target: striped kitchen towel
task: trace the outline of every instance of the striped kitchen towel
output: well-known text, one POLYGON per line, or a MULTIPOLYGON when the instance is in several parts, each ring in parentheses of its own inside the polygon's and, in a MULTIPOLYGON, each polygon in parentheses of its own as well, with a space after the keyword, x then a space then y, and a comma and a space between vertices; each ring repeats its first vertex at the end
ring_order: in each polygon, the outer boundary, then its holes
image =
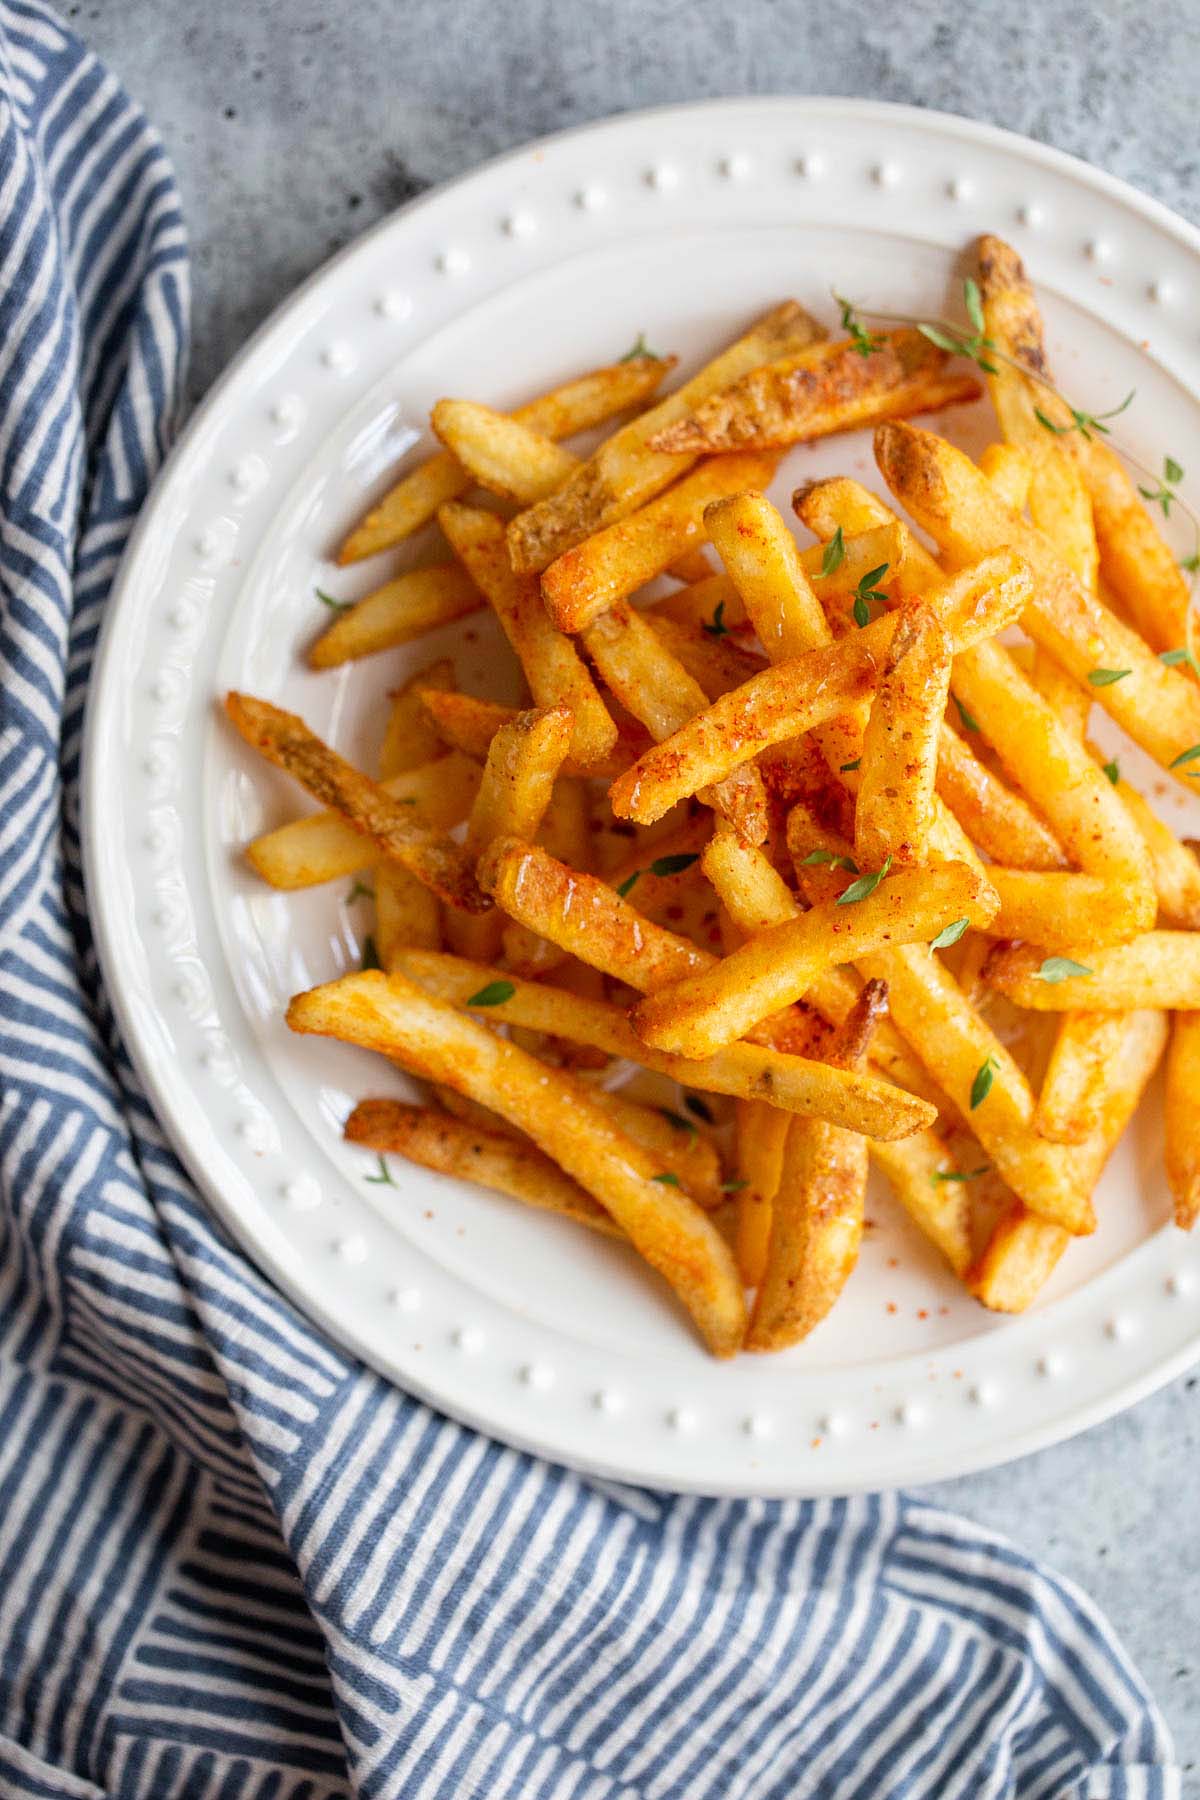
POLYGON ((189 269, 178 195, 158 138, 111 77, 38 0, 0 0, 0 1758, 2 1800, 251 1800, 508 1800, 882 1800, 902 1796, 1170 1796, 1178 1791, 1167 1734, 1151 1699, 1107 1627, 1082 1595, 999 1539, 901 1495, 803 1505, 682 1499, 590 1482, 468 1432, 395 1391, 325 1340, 243 1260, 198 1202, 137 1086, 99 982, 82 889, 78 837, 79 732, 98 627, 119 554, 171 434, 182 385, 189 269))

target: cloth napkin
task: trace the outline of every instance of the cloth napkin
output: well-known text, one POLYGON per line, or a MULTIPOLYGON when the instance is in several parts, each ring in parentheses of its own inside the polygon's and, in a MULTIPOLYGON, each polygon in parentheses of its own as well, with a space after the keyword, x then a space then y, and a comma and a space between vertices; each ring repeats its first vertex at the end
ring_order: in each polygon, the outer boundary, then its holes
POLYGON ((1000 1539, 905 1496, 775 1504, 679 1498, 590 1481, 487 1440, 394 1390, 327 1341, 259 1276, 206 1213, 157 1127, 114 1028, 92 947, 79 861, 80 719, 107 593, 128 531, 170 439, 180 397, 188 312, 187 246, 174 179, 156 134, 96 59, 39 3, 0 2, 0 1660, 0 1793, 5 1799, 466 1800, 857 1800, 910 1796, 1159 1797, 1178 1792, 1168 1736, 1152 1701, 1106 1624, 1080 1593, 1000 1539))

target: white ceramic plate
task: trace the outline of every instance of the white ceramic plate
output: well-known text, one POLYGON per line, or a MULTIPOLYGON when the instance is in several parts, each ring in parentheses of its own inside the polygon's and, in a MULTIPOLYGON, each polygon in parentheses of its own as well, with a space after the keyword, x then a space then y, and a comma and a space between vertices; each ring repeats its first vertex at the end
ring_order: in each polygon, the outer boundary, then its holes
MULTIPOLYGON (((385 694, 413 659, 400 653, 317 677, 297 654, 325 618, 313 588, 354 597, 404 557, 337 572, 327 553, 420 437, 430 402, 446 392, 506 403, 621 352, 639 335, 693 363, 785 293, 828 315, 831 283, 863 302, 926 313, 955 307, 966 250, 983 228, 1014 240, 1039 283, 1060 382, 1095 411, 1138 386, 1121 434, 1148 464, 1170 452, 1193 476, 1200 467, 1200 235, 1106 175, 1022 139, 949 117, 865 102, 768 100, 701 105, 624 118, 521 150, 392 217, 311 279, 254 338, 194 418, 145 510, 113 595, 90 707, 85 768, 89 891, 104 967, 130 1050, 165 1125, 203 1193, 259 1264, 332 1334, 408 1389, 504 1439, 599 1472, 672 1488, 764 1495, 845 1492, 962 1473, 1053 1441, 1126 1405, 1188 1364, 1200 1350, 1200 1249, 1169 1226, 1156 1105, 1148 1103, 1103 1181, 1096 1236, 1074 1247, 1032 1314, 1000 1321, 970 1301, 882 1194, 851 1289, 811 1342, 783 1356, 712 1363, 664 1289, 621 1250, 492 1195, 395 1163, 396 1190, 367 1183, 375 1160, 342 1145, 338 1128, 354 1097, 401 1084, 364 1052, 289 1036, 281 1020, 288 995, 357 963, 363 909, 345 901, 350 883, 287 897, 256 883, 238 856, 250 835, 300 809, 295 791, 247 756, 215 714, 215 698, 232 685, 281 700, 353 756, 373 753, 385 694)), ((454 651, 463 688, 488 692, 494 640, 475 617, 438 634, 417 656, 454 651)), ((870 474, 869 446, 855 438, 791 454, 777 486, 837 469, 870 474)), ((959 441, 983 443, 987 417, 955 419, 959 441)))

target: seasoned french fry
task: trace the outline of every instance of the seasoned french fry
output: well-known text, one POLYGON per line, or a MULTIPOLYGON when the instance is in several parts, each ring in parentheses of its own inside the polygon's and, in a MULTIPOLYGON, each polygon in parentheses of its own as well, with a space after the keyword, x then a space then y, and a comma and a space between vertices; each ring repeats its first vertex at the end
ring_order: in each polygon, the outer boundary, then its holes
POLYGON ((542 574, 541 591, 551 619, 564 631, 577 632, 609 607, 649 582, 703 539, 703 510, 712 499, 749 487, 764 485, 772 478, 777 458, 770 453, 744 453, 710 458, 638 510, 605 527, 556 558, 542 574))
POLYGON ((709 1211, 722 1204, 725 1198, 720 1158, 711 1139, 699 1132, 693 1122, 670 1110, 645 1104, 620 1089, 611 1090, 588 1082, 588 1093, 628 1136, 652 1152, 659 1169, 675 1173, 690 1196, 709 1211))
POLYGON ((1166 1073, 1165 1106, 1166 1140, 1166 1170, 1174 1202, 1175 1225, 1190 1232, 1200 1214, 1200 1024, 1200 1010, 1178 1011, 1173 1018, 1166 1073))
POLYGON ((1107 1096, 1110 1065, 1120 1052, 1124 1040, 1127 1015, 1119 1013, 1083 1012, 1063 1014, 1039 1095, 1034 1124, 1040 1135, 1053 1141, 1074 1144, 1084 1143, 1101 1122, 1107 1096))
MULTIPOLYGON (((523 711, 498 731, 492 740, 479 789, 468 822, 464 849, 469 859, 477 860, 495 838, 511 836, 535 839, 550 801, 555 782, 571 740, 573 721, 569 707, 561 705, 543 710, 523 711)), ((447 934, 452 948, 462 955, 490 961, 499 950, 504 919, 492 908, 485 915, 447 919, 447 934)))
POLYGON ((580 459, 519 420, 472 401, 444 399, 434 405, 429 419, 435 434, 477 485, 525 506, 559 488, 578 466, 580 459))
POLYGON ((548 984, 527 982, 507 972, 439 953, 412 951, 402 956, 402 973, 440 997, 469 1007, 473 997, 490 989, 485 1017, 602 1049, 612 1056, 631 1060, 695 1090, 764 1101, 787 1111, 824 1117, 876 1139, 906 1137, 934 1122, 936 1108, 870 1076, 833 1069, 828 1064, 755 1043, 738 1043, 710 1059, 694 1060, 659 1054, 639 1041, 622 1009, 548 984))
POLYGON ((765 667, 765 660, 760 654, 737 643, 730 636, 718 637, 698 627, 684 625, 648 606, 639 614, 680 665, 686 669, 710 700, 742 684, 765 667))
POLYGON ((955 564, 1006 546, 1020 553, 1033 572, 1035 592, 1021 619, 1031 638, 1052 652, 1076 679, 1084 682, 1097 671, 1123 671, 1120 677, 1094 687, 1097 700, 1153 758, 1185 780, 1195 762, 1179 762, 1200 743, 1200 686, 1159 661, 1137 632, 1121 623, 1067 568, 1043 534, 1005 507, 970 460, 943 440, 900 421, 876 428, 876 456, 888 485, 955 564))
POLYGON ((881 419, 934 410, 979 398, 980 388, 972 376, 946 371, 947 355, 918 332, 904 329, 880 335, 872 355, 864 357, 852 340, 816 345, 768 363, 706 400, 694 413, 659 430, 650 441, 653 449, 676 454, 787 447, 876 422, 881 419))
POLYGON ((1057 967, 1044 974, 1041 950, 1025 945, 996 947, 984 968, 986 982, 1021 1005, 1039 1011, 1113 1010, 1128 1011, 1137 1009, 1200 1010, 1200 934, 1156 929, 1122 944, 1088 953, 1087 974, 1062 973, 1057 967))
MULTIPOLYGON (((1008 360, 999 360, 989 385, 1006 438, 1036 447, 1051 439, 1074 464, 1090 496, 1103 576, 1144 637, 1159 651, 1187 644, 1188 588, 1173 554, 1160 536, 1117 455, 1094 433, 1080 433, 1068 408, 1051 389, 1039 307, 1019 256, 999 238, 988 235, 980 239, 980 285, 987 331, 1008 360)), ((1125 666, 1105 659, 1105 666, 1125 666)))
MULTIPOLYGON (((623 601, 598 617, 583 633, 584 646, 608 687, 625 708, 644 724, 655 741, 668 737, 707 705, 707 693, 671 653, 647 619, 623 601)), ((736 770, 725 780, 700 790, 699 797, 728 819, 749 842, 763 842, 768 830, 766 795, 756 771, 750 769, 743 776, 736 770)))
POLYGON ((1045 444, 1036 458, 1028 502, 1031 521, 1046 537, 1086 590, 1096 592, 1098 588, 1099 553, 1096 540, 1091 499, 1077 467, 1057 444, 1045 444))
POLYGON ((225 702, 226 714, 248 744, 299 782, 314 798, 336 811, 343 821, 368 840, 378 852, 397 861, 452 906, 468 912, 486 911, 487 901, 475 881, 468 859, 457 844, 417 820, 383 787, 360 772, 313 734, 300 718, 259 699, 231 691, 225 702))
MULTIPOLYGON (((1200 861, 1194 849, 1182 842, 1165 822, 1158 816, 1140 791, 1124 780, 1117 772, 1116 790, 1144 840, 1151 861, 1152 877, 1158 901, 1159 923, 1180 929, 1200 930, 1200 861)), ((1112 766, 1096 746, 1089 745, 1090 752, 1109 777, 1112 766)))
MULTIPOLYGON (((771 1223, 765 1266, 745 1340, 746 1349, 760 1351, 780 1349, 803 1340, 830 1311, 855 1267, 862 1238, 868 1168, 868 1149, 865 1137, 815 1120, 796 1120, 789 1127, 779 1181, 771 1209, 771 1223)), ((886 990, 883 983, 868 983, 828 1051, 829 1059, 836 1067, 861 1067, 866 1057, 873 1018, 886 1006, 886 990)))
POLYGON ((715 632, 727 632, 745 621, 744 609, 732 583, 725 574, 710 574, 703 579, 675 591, 654 602, 651 610, 656 618, 669 618, 682 625, 702 628, 715 632))
POLYGON ((1005 785, 971 750, 952 727, 943 722, 938 741, 937 792, 973 841, 994 861, 1001 860, 1015 868, 1057 870, 1067 867, 1067 857, 1051 831, 1021 795, 1005 785))
MULTIPOLYGON (((439 947, 440 941, 440 918, 437 897, 403 866, 389 860, 377 865, 374 884, 377 950, 384 969, 391 967, 399 946, 439 947)), ((379 760, 379 774, 384 783, 436 758, 440 750, 438 735, 423 704, 423 696, 430 686, 454 683, 453 663, 443 658, 410 678, 394 696, 379 760)))
POLYGON ((442 529, 492 606, 523 668, 535 701, 544 707, 565 701, 574 716, 572 756, 578 766, 600 763, 612 754, 618 738, 616 729, 575 646, 549 621, 535 581, 514 575, 508 563, 503 523, 493 514, 455 502, 442 508, 438 516, 442 529))
POLYGON ((989 929, 994 937, 1037 943, 1045 952, 1066 954, 1076 951, 1086 955, 1094 948, 1129 940, 1147 918, 1153 919, 1153 902, 1140 901, 1136 911, 1124 902, 1120 888, 1099 878, 1075 872, 1027 871, 988 865, 988 875, 1001 906, 989 929))
POLYGON ((383 1154, 398 1154, 423 1167, 501 1192, 538 1209, 557 1213, 608 1237, 625 1240, 625 1232, 610 1213, 537 1147, 510 1134, 437 1111, 388 1099, 371 1099, 359 1102, 343 1126, 346 1140, 383 1154))
POLYGON ((481 608, 485 600, 466 569, 456 562, 409 570, 349 606, 312 644, 307 657, 313 669, 328 669, 411 641, 438 627, 481 608))
POLYGON ((425 695, 432 690, 451 692, 455 685, 454 665, 449 657, 441 658, 415 673, 393 694, 379 763, 381 779, 388 779, 436 759, 443 752, 443 743, 425 705, 425 695))
MULTIPOLYGON (((1021 1312, 1030 1305, 1071 1242, 1070 1234, 1017 1202, 999 1220, 979 1262, 968 1281, 977 1298, 994 1311, 1021 1312)), ((1155 1010, 1125 1014, 1123 1040, 1117 1057, 1110 1064, 1101 1119, 1086 1142, 1071 1149, 1081 1187, 1093 1187, 1143 1095, 1166 1046, 1167 1026, 1164 1016, 1155 1010)))
POLYGON ((996 492, 1013 511, 1020 513, 1024 511, 1028 502, 1034 469, 1032 456, 1018 445, 1006 442, 995 442, 986 446, 979 458, 979 467, 996 492))
MULTIPOLYGON (((677 359, 640 356, 590 372, 516 409, 511 416, 519 423, 555 441, 588 429, 649 397, 674 366, 677 359)), ((440 506, 461 496, 472 486, 472 476, 445 450, 425 460, 399 481, 348 535, 338 553, 339 564, 349 564, 398 544, 434 517, 440 506)))
MULTIPOLYGON (((591 872, 594 858, 589 799, 585 784, 579 779, 561 777, 556 781, 537 841, 546 850, 573 869, 591 872)), ((603 998, 603 979, 598 986, 589 985, 597 972, 571 958, 566 950, 512 920, 503 925, 504 957, 509 968, 533 979, 557 968, 560 981, 568 985, 585 977, 585 985, 578 990, 603 998)), ((590 1060, 581 1053, 582 1061, 590 1060)))
POLYGON ((830 634, 823 610, 802 561, 798 545, 771 502, 759 491, 736 492, 706 506, 703 523, 732 581, 771 663, 796 657, 829 640, 830 634))
MULTIPOLYGON (((305 816, 257 837, 246 849, 247 860, 261 877, 280 889, 297 889, 344 877, 384 862, 383 852, 332 810, 305 816)), ((452 753, 380 784, 393 799, 410 810, 415 820, 436 830, 449 830, 467 818, 482 774, 479 765, 464 756, 452 753)))
POLYGON ((668 566, 667 574, 685 585, 692 585, 712 578, 715 572, 702 545, 685 552, 668 566))
MULTIPOLYGON (((492 739, 499 728, 516 716, 516 708, 439 688, 432 687, 422 693, 421 702, 428 714, 441 741, 480 762, 485 760, 492 739)), ((582 766, 570 754, 563 765, 563 772, 570 777, 585 774, 601 778, 610 778, 623 771, 652 741, 637 724, 617 720, 617 742, 611 754, 600 762, 582 766)))
POLYGON ((862 866, 879 867, 890 858, 898 865, 917 865, 928 859, 940 735, 949 691, 951 659, 945 633, 932 611, 919 607, 903 615, 887 652, 863 740, 856 813, 855 852, 862 866))
POLYGON ((739 1348, 745 1325, 745 1305, 732 1254, 705 1214, 680 1188, 656 1181, 654 1156, 619 1131, 573 1076, 550 1068, 454 1008, 437 1001, 402 976, 371 973, 348 976, 294 997, 286 1015, 292 1030, 337 1037, 383 1053, 491 1108, 522 1130, 620 1224, 645 1260, 674 1288, 715 1356, 729 1356, 739 1348))
POLYGON ((715 966, 648 994, 631 1014, 637 1034, 654 1047, 681 1055, 704 1056, 744 1036, 752 1027, 802 996, 819 972, 888 945, 929 939, 962 914, 987 917, 986 886, 964 865, 945 864, 919 871, 900 871, 846 905, 844 896, 760 933, 715 966))
POLYGON ((648 448, 654 432, 689 413, 706 398, 763 363, 822 339, 823 329, 795 301, 786 301, 763 317, 673 394, 607 439, 560 490, 511 521, 508 535, 513 569, 523 573, 539 571, 592 534, 628 516, 682 475, 695 460, 694 456, 665 455, 648 448))
POLYGON ((772 1205, 779 1186, 785 1146, 793 1115, 762 1102, 738 1101, 736 1113, 737 1162, 740 1185, 736 1195, 735 1255, 744 1284, 755 1288, 762 1279, 770 1236, 772 1205))
POLYGON ((1082 738, 1086 730, 1092 704, 1091 692, 1080 685, 1049 652, 1040 647, 1035 647, 1028 679, 1057 714, 1064 727, 1076 737, 1082 738))
POLYGON ((945 1141, 930 1129, 890 1143, 872 1142, 869 1154, 886 1176, 899 1203, 924 1236, 940 1251, 956 1275, 963 1276, 971 1260, 971 1232, 970 1201, 966 1183, 953 1178, 962 1173, 945 1141))

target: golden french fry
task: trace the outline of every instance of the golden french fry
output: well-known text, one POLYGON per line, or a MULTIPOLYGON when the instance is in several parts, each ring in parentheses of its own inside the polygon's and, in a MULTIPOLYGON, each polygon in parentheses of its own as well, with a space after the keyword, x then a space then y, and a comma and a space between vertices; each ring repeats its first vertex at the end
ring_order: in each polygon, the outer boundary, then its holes
MULTIPOLYGON (((521 712, 497 732, 490 746, 481 782, 468 822, 464 848, 469 859, 476 861, 496 838, 511 836, 535 839, 551 799, 554 784, 572 737, 573 721, 569 707, 561 705, 547 709, 521 712)), ((484 916, 447 917, 447 934, 452 948, 462 955, 489 961, 499 950, 503 921, 493 906, 484 916)))
POLYGON ((1107 1096, 1110 1066, 1120 1052, 1126 1032, 1126 1014, 1103 1012, 1081 1012, 1062 1015, 1037 1102, 1034 1125, 1041 1136, 1056 1142, 1075 1144, 1084 1143, 1101 1122, 1107 1096))
POLYGON ((1158 930, 1141 934, 1132 941, 1088 953, 1087 974, 1065 973, 1053 965, 1046 972, 1041 950, 1025 945, 996 947, 985 967, 985 981, 1020 1005, 1039 1011, 1113 1010, 1126 1012, 1137 1009, 1200 1010, 1200 933, 1158 930))
MULTIPOLYGON (((672 654, 648 620, 623 601, 599 616, 583 633, 584 647, 610 690, 627 710, 645 726, 656 741, 670 736, 709 703, 704 689, 672 654)), ((761 779, 752 768, 739 778, 739 772, 702 790, 699 797, 730 820, 749 842, 763 842, 768 832, 767 802, 761 779)))
MULTIPOLYGON (((794 1120, 789 1127, 779 1181, 772 1207, 766 1260, 744 1346, 755 1351, 779 1350, 803 1340, 831 1310, 855 1266, 862 1237, 869 1162, 866 1138, 816 1120, 794 1120)), ((886 990, 883 983, 868 983, 829 1049, 829 1059, 836 1067, 860 1067, 865 1060, 873 1019, 886 1005, 886 990)))
MULTIPOLYGON (((573 869, 591 872, 594 863, 590 800, 584 781, 562 776, 556 783, 536 841, 550 854, 573 869)), ((597 987, 593 980, 598 972, 570 957, 564 949, 512 920, 504 926, 503 941, 507 967, 533 979, 559 968, 559 980, 568 985, 585 981, 579 991, 603 998, 603 978, 597 987)), ((587 1060, 589 1055, 581 1051, 577 1060, 587 1060)))
POLYGON ((703 628, 718 632, 727 632, 745 622, 745 613, 732 582, 723 574, 710 574, 703 579, 675 591, 654 602, 651 610, 656 618, 669 618, 680 624, 703 628))
MULTIPOLYGON (((583 375, 516 409, 511 416, 519 423, 555 441, 590 428, 649 397, 675 365, 676 359, 639 356, 583 375)), ((338 553, 338 563, 349 564, 403 541, 435 516, 440 506, 461 496, 472 486, 472 478, 448 451, 442 451, 425 460, 399 481, 348 535, 338 553)))
POLYGON ((508 1133, 437 1111, 388 1099, 370 1099, 359 1102, 343 1126, 346 1140, 383 1154, 396 1154, 433 1171, 470 1181, 517 1199, 533 1207, 562 1215, 605 1236, 625 1240, 625 1232, 610 1213, 537 1147, 508 1133))
POLYGON ((456 683, 453 662, 448 658, 441 658, 413 674, 391 696, 392 701, 380 755, 379 770, 381 778, 386 780, 436 759, 443 752, 443 743, 425 704, 425 695, 432 690, 452 691, 456 683))
POLYGON ((1165 1097, 1166 1149, 1166 1170, 1174 1202, 1175 1225, 1191 1231, 1200 1213, 1200 1042, 1200 1010, 1178 1011, 1173 1018, 1167 1063, 1165 1097))
POLYGON ((880 335, 877 348, 867 357, 849 340, 812 346, 764 365, 706 400, 691 416, 664 427, 650 441, 653 449, 676 454, 787 447, 897 416, 934 410, 977 399, 981 390, 973 377, 946 370, 947 355, 917 331, 904 329, 880 335))
POLYGON ((1025 871, 988 864, 988 876, 1001 905, 989 929, 991 935, 1003 939, 1018 939, 1040 946, 1045 953, 1084 954, 1105 945, 1127 941, 1147 918, 1153 919, 1153 895, 1148 906, 1143 899, 1135 913, 1124 901, 1125 897, 1114 883, 1076 872, 1025 871))
POLYGON ((456 502, 441 508, 438 517, 441 528, 489 601, 524 670, 535 701, 543 707, 565 701, 575 717, 571 756, 579 767, 601 762, 613 753, 618 733, 575 646, 551 623, 542 604, 536 581, 518 576, 509 567, 503 524, 494 514, 456 502))
POLYGON ((824 1063, 755 1043, 734 1044, 717 1056, 699 1061, 659 1054, 640 1042, 621 1008, 543 983, 530 983, 506 972, 439 953, 414 951, 402 956, 402 972, 439 996, 464 1006, 490 989, 484 1016, 605 1050, 610 1056, 628 1059, 691 1088, 743 1099, 765 1100, 775 1108, 827 1118, 876 1139, 904 1137, 931 1124, 937 1109, 875 1078, 834 1069, 824 1063))
MULTIPOLYGON (((681 1055, 704 1056, 744 1036, 751 1028, 802 996, 820 972, 889 945, 930 939, 962 914, 987 918, 986 886, 964 865, 946 864, 919 871, 899 871, 847 903, 844 896, 760 933, 715 966, 647 994, 631 1014, 637 1034, 654 1047, 681 1055)), ((852 896, 871 878, 860 877, 845 889, 852 896)))
POLYGON ((348 976, 293 998, 286 1018, 292 1030, 330 1036, 377 1050, 495 1110, 520 1129, 597 1200, 623 1228, 644 1259, 672 1285, 715 1356, 730 1356, 739 1348, 745 1325, 745 1305, 732 1254, 705 1214, 678 1186, 657 1182, 654 1156, 617 1129, 574 1077, 552 1069, 449 1005, 435 1000, 404 977, 373 972, 348 976))
POLYGON ((927 860, 932 822, 940 735, 949 692, 951 659, 945 633, 932 612, 919 606, 904 614, 888 649, 864 734, 856 810, 855 853, 863 867, 879 867, 890 858, 898 865, 917 865, 927 860))
POLYGON ((685 552, 668 566, 666 573, 678 581, 686 585, 692 585, 712 578, 715 572, 703 547, 700 546, 685 552))
POLYGON ((938 741, 937 792, 976 845, 995 861, 1002 860, 1015 868, 1057 870, 1067 867, 1067 857, 1049 828, 1021 795, 1004 784, 972 751, 953 728, 943 722, 938 741))
MULTIPOLYGON (((1018 1202, 1001 1217, 968 1283, 982 1304, 996 1311, 1021 1312, 1030 1305, 1071 1242, 1071 1235, 1018 1202)), ((1101 1119, 1086 1143, 1072 1148, 1081 1187, 1090 1189, 1098 1180, 1111 1153, 1130 1120, 1160 1060, 1167 1040, 1167 1023, 1161 1012, 1147 1011, 1126 1014, 1123 1041, 1118 1056, 1110 1065, 1101 1119)))
POLYGON ((314 670, 334 667, 408 642, 432 630, 483 607, 485 600, 466 569, 456 562, 409 570, 348 606, 309 648, 308 663, 314 670))
POLYGON ((1037 446, 1051 439, 1075 465, 1090 496, 1103 576, 1152 648, 1161 651, 1187 644, 1188 588, 1175 558, 1159 534, 1118 456, 1093 433, 1080 433, 1068 408, 1050 388, 1039 307, 1019 256, 1005 242, 991 235, 980 239, 980 286, 988 333, 1010 361, 1000 360, 988 385, 1006 436, 1015 442, 1037 446))
POLYGON ((1021 619, 1031 638, 1052 652, 1077 680, 1087 682, 1090 675, 1118 676, 1094 684, 1096 699, 1153 758, 1185 780, 1200 747, 1200 685, 1162 663, 1142 639, 1082 586, 1041 532, 1005 507, 970 459, 939 438, 900 421, 876 428, 876 456, 888 485, 955 564, 1004 547, 1018 551, 1033 573, 1035 592, 1021 619))
POLYGON ((993 442, 986 446, 978 460, 980 469, 997 493, 1012 510, 1019 513, 1024 511, 1028 502, 1033 478, 1034 467, 1032 455, 1018 445, 1006 442, 993 442))
MULTIPOLYGON (((400 864, 385 861, 377 865, 374 882, 377 950, 383 968, 391 967, 397 949, 403 945, 436 948, 440 945, 440 913, 436 896, 400 864)), ((411 677, 394 696, 379 760, 379 774, 384 783, 436 759, 441 749, 437 733, 424 706, 422 698, 431 685, 454 684, 453 665, 449 659, 442 659, 411 677)))
POLYGON ((630 1138, 652 1152, 659 1169, 675 1173, 690 1196, 710 1211, 725 1202, 720 1158, 712 1141, 697 1130, 694 1122, 673 1111, 643 1103, 620 1089, 611 1090, 588 1082, 588 1093, 630 1138))
MULTIPOLYGON (((499 728, 516 716, 516 708, 439 688, 431 688, 422 693, 421 702, 431 719, 438 738, 444 743, 481 762, 485 760, 493 737, 499 728)), ((562 766, 567 776, 586 775, 609 779, 622 771, 652 742, 642 728, 628 721, 618 720, 617 725, 617 743, 608 758, 583 767, 570 754, 562 766)))
POLYGON ((765 660, 760 654, 737 643, 729 636, 714 636, 702 627, 684 625, 669 617, 661 615, 657 607, 647 607, 639 614, 677 662, 686 669, 710 700, 740 685, 764 668, 765 660))
POLYGON ((1159 924, 1186 930, 1200 930, 1200 859, 1193 848, 1182 842, 1165 822, 1158 816, 1140 791, 1124 780, 1093 744, 1089 749, 1108 777, 1110 771, 1117 772, 1116 790, 1142 837, 1150 858, 1153 882, 1158 902, 1159 924))
POLYGON ((830 639, 825 615, 803 563, 797 543, 773 505, 762 493, 751 490, 714 501, 705 509, 704 524, 772 664, 801 655, 830 639))
POLYGON ((793 1115, 757 1101, 738 1101, 736 1113, 737 1162, 740 1183, 736 1200, 735 1255, 744 1284, 755 1288, 762 1279, 770 1236, 772 1205, 779 1186, 787 1137, 793 1115))
POLYGON ((418 821, 388 790, 360 772, 313 734, 300 718, 255 697, 232 692, 226 696, 225 712, 246 742, 267 759, 294 777, 316 800, 337 812, 342 820, 369 841, 378 853, 397 861, 452 906, 468 912, 486 911, 487 901, 477 885, 469 862, 458 844, 418 821))
MULTIPOLYGON (((382 851, 332 810, 305 816, 259 836, 247 846, 246 857, 259 875, 278 889, 297 889, 348 876, 385 861, 382 851)), ((480 766, 468 758, 453 752, 380 784, 397 803, 411 809, 414 819, 436 830, 451 830, 468 816, 481 776, 480 766)))
POLYGON ((559 488, 578 466, 580 459, 519 420, 473 401, 445 399, 436 402, 429 419, 435 434, 477 485, 525 506, 559 488))
POLYGON ((875 1140, 870 1147, 871 1157, 886 1176, 899 1203, 924 1236, 943 1254, 954 1273, 962 1277, 970 1264, 972 1250, 970 1198, 966 1182, 955 1178, 969 1172, 959 1169, 946 1142, 930 1129, 887 1144, 875 1140))
POLYGON ((1057 444, 1045 444, 1036 457, 1028 500, 1031 523, 1045 535, 1061 559, 1088 591, 1097 592, 1099 560, 1091 500, 1078 468, 1057 444))
POLYGON ((702 542, 704 509, 712 499, 746 488, 767 484, 773 475, 777 458, 772 453, 746 453, 708 458, 666 491, 564 552, 547 567, 541 579, 541 592, 552 620, 564 631, 577 632, 616 602, 655 578, 687 551, 702 542))
POLYGON ((588 536, 628 516, 687 471, 696 457, 666 455, 649 448, 649 440, 657 430, 690 412, 708 396, 763 363, 825 337, 823 329, 795 301, 786 301, 763 317, 679 389, 606 440, 560 490, 516 517, 508 529, 513 569, 523 573, 540 571, 588 536))
POLYGON ((1047 650, 1036 646, 1028 676, 1034 686, 1056 713, 1064 726, 1076 737, 1083 738, 1092 706, 1091 690, 1081 686, 1047 650))

